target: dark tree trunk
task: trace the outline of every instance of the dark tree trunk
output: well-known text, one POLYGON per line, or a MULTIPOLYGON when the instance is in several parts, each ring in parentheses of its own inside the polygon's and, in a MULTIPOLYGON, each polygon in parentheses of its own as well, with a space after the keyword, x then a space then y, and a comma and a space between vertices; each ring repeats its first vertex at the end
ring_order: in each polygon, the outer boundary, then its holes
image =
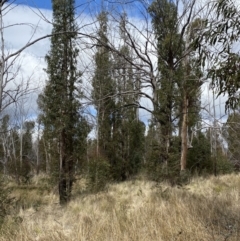
POLYGON ((61 134, 61 147, 60 166, 59 187, 59 200, 61 205, 63 205, 69 202, 71 197, 73 181, 73 176, 74 176, 73 172, 74 166, 74 162, 72 157, 73 151, 73 147, 72 138, 69 134, 68 136, 65 130, 63 130, 61 134))

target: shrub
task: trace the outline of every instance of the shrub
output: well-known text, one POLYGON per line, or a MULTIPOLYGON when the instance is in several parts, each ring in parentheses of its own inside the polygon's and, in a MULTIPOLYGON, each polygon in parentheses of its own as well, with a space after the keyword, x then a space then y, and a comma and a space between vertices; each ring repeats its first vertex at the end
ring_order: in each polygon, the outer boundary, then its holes
POLYGON ((2 225, 6 216, 11 213, 12 209, 11 211, 13 205, 14 199, 10 194, 11 194, 11 189, 6 185, 7 183, 6 178, 5 180, 3 176, 0 176, 0 229, 2 225))
POLYGON ((104 159, 94 159, 89 162, 88 178, 88 189, 91 191, 96 192, 102 190, 103 190, 106 185, 110 180, 110 164, 104 159))

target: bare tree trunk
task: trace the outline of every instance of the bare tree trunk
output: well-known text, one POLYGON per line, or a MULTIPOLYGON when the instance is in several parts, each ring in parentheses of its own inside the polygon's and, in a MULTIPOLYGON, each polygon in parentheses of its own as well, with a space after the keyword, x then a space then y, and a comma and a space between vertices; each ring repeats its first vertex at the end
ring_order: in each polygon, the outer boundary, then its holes
POLYGON ((59 181, 59 196, 60 204, 63 205, 69 202, 71 196, 73 181, 73 170, 74 172, 73 160, 72 156, 68 156, 67 153, 72 153, 71 151, 67 150, 67 141, 69 145, 68 148, 71 148, 72 144, 73 143, 69 143, 70 139, 67 138, 66 130, 63 129, 61 132, 60 149, 60 162, 59 181))
POLYGON ((214 129, 213 128, 214 134, 214 146, 213 151, 214 149, 213 156, 213 161, 214 175, 217 176, 217 128, 216 117, 215 96, 214 89, 213 91, 213 109, 214 121, 213 125, 214 129))
POLYGON ((12 153, 14 161, 15 171, 15 177, 18 184, 20 184, 19 173, 19 171, 17 165, 17 161, 16 150, 15 146, 14 139, 12 131, 10 132, 12 144, 12 153))
POLYGON ((188 151, 187 140, 187 128, 188 122, 187 124, 188 101, 185 90, 184 92, 183 109, 183 114, 181 130, 181 159, 180 161, 181 171, 185 171, 186 169, 187 149, 188 151))
POLYGON ((23 128, 22 127, 23 123, 21 123, 20 136, 20 173, 22 171, 22 167, 23 157, 23 128))
POLYGON ((99 160, 99 109, 98 107, 97 116, 97 143, 96 150, 97 160, 99 160))
POLYGON ((40 162, 39 161, 39 145, 40 139, 39 135, 40 129, 40 125, 38 122, 38 127, 37 142, 36 151, 37 163, 36 170, 36 174, 39 175, 40 162))
POLYGON ((62 205, 66 203, 67 201, 66 184, 65 170, 66 166, 65 154, 65 150, 64 139, 65 141, 63 130, 62 130, 60 138, 60 154, 59 159, 60 157, 59 175, 59 196, 60 204, 62 205))
MULTIPOLYGON (((45 143, 45 139, 43 136, 43 142, 45 155, 46 169, 46 173, 49 174, 50 174, 50 157, 51 159, 49 152, 48 154, 48 150, 50 150, 50 147, 47 149, 46 142, 45 143)), ((48 143, 49 145, 50 146, 50 143, 48 143)))
POLYGON ((0 3, 0 32, 1 38, 0 36, 1 40, 1 52, 0 69, 0 114, 2 111, 2 99, 3 87, 4 79, 3 81, 4 76, 5 62, 4 45, 3 28, 4 30, 3 22, 2 7, 4 3, 6 1, 3 1, 3 3, 0 3))
POLYGON ((7 167, 8 155, 7 155, 8 153, 7 148, 8 150, 7 143, 7 139, 5 135, 3 133, 3 137, 1 138, 2 140, 3 156, 3 160, 1 162, 3 165, 3 172, 5 176, 7 173, 7 167))

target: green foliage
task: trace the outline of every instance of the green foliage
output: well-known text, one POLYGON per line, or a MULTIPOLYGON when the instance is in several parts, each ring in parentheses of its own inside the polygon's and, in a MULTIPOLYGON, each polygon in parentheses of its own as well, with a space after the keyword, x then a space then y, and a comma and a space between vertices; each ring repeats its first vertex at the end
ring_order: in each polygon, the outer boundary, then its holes
POLYGON ((111 175, 114 180, 121 181, 125 180, 131 176, 136 174, 140 168, 143 156, 144 146, 144 135, 145 127, 143 123, 138 120, 135 104, 138 98, 136 94, 132 94, 137 87, 137 82, 134 76, 132 66, 126 59, 132 59, 131 52, 127 44, 127 37, 125 32, 127 21, 127 15, 123 15, 119 26, 121 39, 123 43, 119 50, 120 55, 111 53, 109 49, 105 47, 108 45, 108 13, 104 11, 99 14, 98 19, 99 23, 97 52, 95 55, 95 61, 96 67, 92 83, 93 87, 92 96, 97 114, 97 139, 96 146, 97 152, 96 156, 102 156, 110 165, 111 175), (130 94, 123 94, 128 91, 130 94))
POLYGON ((113 99, 114 89, 114 82, 111 75, 111 66, 110 51, 106 46, 108 43, 107 33, 108 29, 107 25, 108 23, 108 19, 107 12, 102 11, 98 16, 99 26, 99 30, 97 34, 99 39, 98 44, 97 52, 95 55, 95 61, 96 67, 92 83, 93 88, 92 92, 92 96, 97 113, 97 136, 99 148, 99 152, 104 156, 108 158, 110 157, 111 149, 111 144, 112 140, 111 136, 111 132, 114 120, 114 114, 115 104, 113 99))
POLYGON ((163 166, 161 155, 161 150, 159 142, 158 135, 159 130, 154 125, 150 124, 149 129, 147 135, 145 139, 145 149, 146 151, 145 156, 146 162, 145 166, 147 173, 147 175, 151 180, 160 181, 162 174, 162 164, 163 166))
POLYGON ((0 179, 0 230, 2 225, 3 224, 6 216, 12 212, 13 202, 14 204, 14 199, 15 198, 11 197, 11 189, 6 186, 6 181, 1 174, 0 179))
POLYGON ((145 135, 144 137, 145 131, 145 126, 143 122, 139 121, 133 121, 130 125, 130 134, 129 153, 130 151, 129 158, 129 163, 130 167, 129 168, 129 172, 130 176, 138 173, 143 163, 143 158, 145 151, 145 135))
POLYGON ((19 176, 22 181, 28 183, 33 174, 33 168, 35 160, 35 157, 33 151, 33 145, 32 134, 35 126, 35 122, 33 121, 26 121, 23 125, 22 144, 22 157, 21 159, 22 163, 20 163, 19 172, 19 176))
POLYGON ((219 152, 217 156, 217 164, 216 166, 217 170, 217 174, 221 175, 222 174, 229 174, 233 172, 234 171, 234 167, 232 162, 230 162, 228 158, 226 157, 228 156, 223 155, 222 152, 219 152))
MULTIPOLYGON (((161 144, 159 144, 157 140, 151 140, 151 143, 149 147, 146 147, 148 150, 146 158, 146 164, 147 174, 150 179, 156 181, 168 181, 173 185, 177 184, 179 182, 180 168, 180 163, 179 163, 181 152, 181 145, 179 137, 175 136, 176 137, 173 137, 171 142, 171 146, 169 150, 168 162, 164 162, 161 156, 162 149, 161 148, 161 144)), ((147 136, 146 139, 146 144, 150 143, 149 142, 149 136, 147 136)), ((150 131, 151 133, 151 128, 150 131)))
POLYGON ((214 18, 205 26, 205 30, 198 38, 196 42, 201 56, 201 61, 205 62, 207 58, 210 61, 212 61, 212 67, 208 71, 208 77, 212 79, 212 83, 218 94, 227 94, 228 98, 225 106, 226 110, 235 109, 239 102, 238 92, 239 88, 239 64, 240 60, 239 53, 236 53, 234 45, 238 42, 240 37, 239 33, 240 29, 239 18, 239 10, 237 6, 236 1, 228 0, 221 0, 214 2, 212 10, 216 12, 216 18, 214 18), (217 51, 213 51, 213 46, 217 46, 217 51))
POLYGON ((86 143, 86 138, 89 131, 89 127, 84 116, 81 112, 81 108, 80 100, 82 97, 81 87, 77 84, 81 83, 81 74, 77 69, 77 58, 79 51, 77 41, 77 33, 78 27, 75 21, 75 15, 74 0, 53 0, 53 27, 51 41, 51 49, 46 57, 47 65, 47 73, 49 79, 43 93, 39 97, 38 103, 42 112, 40 116, 41 123, 44 125, 45 148, 46 152, 50 149, 55 153, 48 157, 48 161, 59 162, 54 171, 59 169, 59 185, 60 203, 64 204, 69 201, 71 194, 72 186, 74 178, 74 169, 77 159, 76 151, 83 150, 86 143))
MULTIPOLYGON (((152 21, 154 29, 155 30, 158 43, 158 51, 161 57, 162 58, 166 58, 166 61, 168 56, 170 57, 170 51, 172 55, 171 58, 173 58, 180 51, 181 51, 179 44, 179 35, 177 34, 178 30, 178 12, 176 4, 172 1, 166 0, 154 0, 149 7, 148 11, 152 17, 152 21)), ((173 62, 173 59, 169 59, 168 62, 173 62)), ((162 59, 158 60, 162 62, 162 59)))
POLYGON ((239 104, 239 99, 237 93, 240 87, 240 74, 238 70, 239 69, 240 61, 240 55, 235 53, 228 53, 225 58, 223 58, 219 64, 212 67, 208 74, 208 76, 212 78, 213 84, 217 87, 218 95, 227 93, 228 95, 228 99, 226 102, 226 109, 236 109, 236 108, 239 104))
POLYGON ((209 139, 204 133, 200 132, 198 132, 196 136, 195 135, 192 141, 192 148, 188 150, 187 161, 187 167, 192 174, 195 173, 201 174, 206 173, 213 173, 213 164, 211 156, 211 145, 209 139))
POLYGON ((158 140, 151 139, 149 138, 149 134, 146 138, 146 154, 145 156, 146 160, 145 169, 146 167, 148 177, 152 180, 159 181, 159 180, 161 176, 161 163, 159 159, 160 155, 159 154, 159 145, 157 141, 158 140), (147 141, 151 141, 150 143, 147 141))
POLYGON ((90 160, 89 164, 88 175, 87 174, 88 180, 88 189, 91 191, 96 192, 100 191, 104 189, 106 185, 111 179, 110 165, 109 162, 103 159, 99 158, 100 159, 94 159, 90 160))
POLYGON ((193 148, 189 149, 188 154, 188 159, 187 166, 191 173, 200 175, 207 174, 213 174, 214 172, 215 166, 216 164, 216 174, 218 175, 231 173, 234 170, 232 162, 230 162, 227 156, 222 152, 222 148, 218 145, 216 153, 216 156, 212 156, 211 149, 211 145, 210 143, 209 136, 201 132, 199 132, 196 134, 198 135, 193 138, 192 144, 193 148))
POLYGON ((227 141, 228 147, 228 155, 230 160, 234 163, 238 163, 238 162, 240 159, 240 150, 239 146, 240 142, 240 124, 239 126, 240 120, 240 115, 239 111, 235 111, 235 112, 229 115, 227 122, 225 125, 225 136, 227 141))
POLYGON ((119 123, 119 126, 117 126, 116 132, 113 138, 113 143, 114 147, 113 152, 113 160, 111 164, 112 175, 114 180, 123 181, 137 174, 141 168, 143 159, 144 151, 145 153, 144 143, 145 139, 144 135, 145 131, 145 125, 141 121, 135 120, 131 120, 128 115, 127 118, 119 123))
POLYGON ((31 121, 25 121, 23 130, 24 128, 23 141, 23 151, 22 156, 23 154, 23 160, 27 160, 32 161, 33 157, 33 149, 32 142, 33 144, 32 137, 32 133, 35 126, 35 122, 31 121))
POLYGON ((164 162, 169 162, 171 157, 170 156, 169 149, 171 146, 171 139, 174 128, 174 120, 179 119, 182 113, 182 110, 177 110, 177 106, 181 106, 180 101, 182 88, 183 86, 178 82, 183 80, 182 64, 175 65, 176 61, 181 58, 184 48, 184 44, 182 36, 179 31, 178 7, 173 1, 165 0, 156 0, 151 3, 148 10, 152 18, 153 29, 154 29, 157 41, 158 65, 158 69, 160 73, 159 77, 155 86, 154 101, 153 123, 159 129, 158 134, 160 155, 159 159, 164 162))

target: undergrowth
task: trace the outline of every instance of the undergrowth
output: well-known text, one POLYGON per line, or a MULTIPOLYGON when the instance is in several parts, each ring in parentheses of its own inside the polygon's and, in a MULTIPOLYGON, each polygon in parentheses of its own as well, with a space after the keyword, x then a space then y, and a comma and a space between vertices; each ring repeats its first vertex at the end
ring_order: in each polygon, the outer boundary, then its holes
MULTIPOLYGON (((27 240, 49 241, 54 240, 63 240, 116 241, 152 241, 156 240, 177 241, 226 241, 235 241, 240 240, 240 175, 232 174, 219 177, 199 178, 194 179, 187 185, 173 187, 165 183, 159 183, 140 180, 134 180, 117 184, 108 185, 102 192, 88 194, 84 191, 86 187, 84 180, 80 179, 75 184, 73 191, 73 199, 66 207, 60 207, 58 203, 58 197, 56 192, 49 192, 30 190, 31 201, 36 200, 36 196, 41 193, 38 207, 29 204, 19 209, 17 222, 10 216, 4 221, 0 241, 27 240)), ((14 192, 22 192, 22 189, 14 192)))

